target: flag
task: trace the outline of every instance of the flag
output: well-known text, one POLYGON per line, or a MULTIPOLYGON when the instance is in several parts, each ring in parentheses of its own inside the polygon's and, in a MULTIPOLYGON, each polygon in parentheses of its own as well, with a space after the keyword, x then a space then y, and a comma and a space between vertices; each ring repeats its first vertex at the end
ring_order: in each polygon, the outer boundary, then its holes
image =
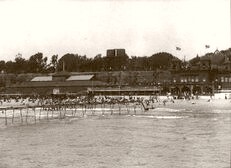
POLYGON ((181 48, 180 47, 176 47, 176 50, 181 50, 181 48))
POLYGON ((206 50, 208 48, 210 48, 210 45, 205 45, 206 50))

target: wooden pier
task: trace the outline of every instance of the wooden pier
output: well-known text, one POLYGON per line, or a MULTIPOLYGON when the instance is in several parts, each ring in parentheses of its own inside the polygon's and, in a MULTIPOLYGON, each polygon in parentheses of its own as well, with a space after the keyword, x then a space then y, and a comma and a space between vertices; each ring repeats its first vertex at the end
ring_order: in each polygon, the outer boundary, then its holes
POLYGON ((90 103, 62 104, 40 105, 30 105, 16 106, 0 107, 0 118, 4 119, 5 125, 8 125, 16 123, 23 124, 35 124, 40 121, 47 121, 55 119, 76 118, 80 117, 89 116, 112 115, 135 115, 139 111, 141 114, 147 110, 142 102, 129 102, 123 103, 125 102, 108 103, 104 102, 102 103, 90 103))

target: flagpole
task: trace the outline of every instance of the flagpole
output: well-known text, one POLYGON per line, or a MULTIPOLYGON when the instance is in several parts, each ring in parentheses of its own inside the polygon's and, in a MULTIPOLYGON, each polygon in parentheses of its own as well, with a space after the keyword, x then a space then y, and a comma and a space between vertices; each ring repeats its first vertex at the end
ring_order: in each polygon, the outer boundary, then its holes
POLYGON ((209 47, 211 46, 206 44, 205 46, 205 54, 204 54, 205 56, 207 51, 206 50, 207 49, 211 48, 209 47))
MULTIPOLYGON (((180 47, 176 47, 176 51, 180 52, 181 50, 181 48, 180 47)), ((181 58, 181 56, 178 57, 181 58)))

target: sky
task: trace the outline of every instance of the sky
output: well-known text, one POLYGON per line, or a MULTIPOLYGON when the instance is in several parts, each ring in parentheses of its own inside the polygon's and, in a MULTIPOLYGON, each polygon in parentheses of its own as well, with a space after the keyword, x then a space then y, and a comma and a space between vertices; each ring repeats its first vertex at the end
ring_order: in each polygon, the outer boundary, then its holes
POLYGON ((105 56, 107 49, 122 48, 126 49, 127 56, 150 56, 155 53, 162 52, 168 52, 181 59, 185 58, 190 59, 197 55, 201 56, 208 52, 214 52, 216 49, 223 50, 230 48, 230 0, 94 0, 0 0, 0 59, 5 61, 14 60, 17 54, 21 53, 23 58, 27 59, 32 55, 39 52, 50 59, 52 55, 58 54, 59 58, 68 53, 78 54, 93 58, 98 54, 105 56), (206 49, 204 45, 208 45, 211 47, 206 49), (180 46, 181 51, 175 49, 180 46))

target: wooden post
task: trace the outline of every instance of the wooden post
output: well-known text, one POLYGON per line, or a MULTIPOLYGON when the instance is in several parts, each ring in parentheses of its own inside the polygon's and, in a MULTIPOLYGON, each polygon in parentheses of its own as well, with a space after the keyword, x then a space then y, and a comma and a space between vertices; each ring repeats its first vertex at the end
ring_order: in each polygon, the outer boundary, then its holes
POLYGON ((145 111, 143 106, 141 101, 139 104, 140 105, 140 109, 141 111, 145 111))
POLYGON ((87 113, 87 104, 84 104, 85 112, 86 115, 87 113))
POLYGON ((22 112, 22 108, 20 108, 20 113, 21 123, 23 123, 23 117, 22 112))
POLYGON ((53 118, 54 108, 55 106, 53 104, 51 109, 52 111, 52 120, 53 118))
POLYGON ((84 118, 84 108, 83 110, 84 107, 83 106, 85 105, 81 104, 82 108, 82 114, 84 118))
POLYGON ((7 116, 6 111, 7 111, 5 107, 5 125, 7 125, 7 116))
POLYGON ((103 115, 104 115, 104 111, 103 104, 101 104, 102 114, 103 115))
POLYGON ((67 117, 66 116, 67 107, 65 103, 64 106, 64 111, 63 118, 67 117))
POLYGON ((128 115, 130 112, 129 107, 126 103, 127 113, 128 115))
POLYGON ((93 115, 93 109, 94 107, 93 102, 90 104, 91 108, 91 115, 93 115))
POLYGON ((34 115, 34 120, 36 124, 36 114, 35 107, 33 107, 34 115))
POLYGON ((110 106, 111 112, 111 116, 113 114, 113 110, 114 106, 111 102, 110 106))
POLYGON ((26 124, 27 122, 28 112, 29 108, 27 106, 26 109, 27 107, 26 116, 26 124))
POLYGON ((74 107, 73 109, 74 105, 72 105, 71 108, 71 115, 73 118, 74 114, 74 107))
POLYGON ((77 105, 75 103, 75 108, 74 117, 75 117, 77 109, 77 105))
POLYGON ((106 103, 104 103, 104 112, 107 113, 106 110, 107 112, 106 107, 106 103))
POLYGON ((41 116, 41 111, 43 106, 40 107, 39 116, 39 121, 41 116))
POLYGON ((47 114, 47 120, 49 119, 49 115, 48 117, 49 111, 49 107, 48 105, 47 114))
POLYGON ((12 119, 12 124, 14 121, 14 108, 13 106, 13 110, 12 119))
POLYGON ((93 106, 94 106, 93 109, 94 107, 93 112, 95 116, 95 113, 97 105, 95 102, 93 106))
POLYGON ((119 105, 119 115, 121 115, 121 110, 120 101, 118 105, 119 105))
POLYGON ((59 119, 61 119, 61 112, 62 108, 59 108, 59 119))

